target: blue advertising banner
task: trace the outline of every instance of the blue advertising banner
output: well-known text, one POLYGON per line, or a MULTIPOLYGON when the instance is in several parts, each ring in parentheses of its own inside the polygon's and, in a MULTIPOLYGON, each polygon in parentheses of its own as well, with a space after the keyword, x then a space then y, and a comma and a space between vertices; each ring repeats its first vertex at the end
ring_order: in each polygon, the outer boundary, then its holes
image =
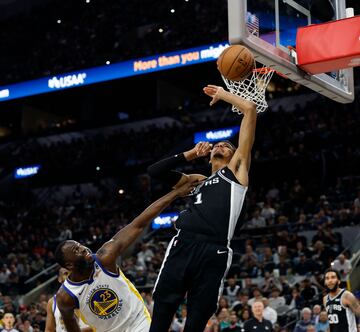
POLYGON ((240 128, 239 126, 235 126, 235 127, 224 128, 212 130, 208 131, 198 132, 194 134, 194 142, 195 144, 201 141, 214 142, 216 141, 229 139, 233 136, 239 132, 240 128))
POLYGON ((225 48, 229 46, 228 42, 209 45, 157 55, 151 56, 144 58, 130 60, 113 64, 91 68, 69 73, 61 74, 55 76, 33 80, 6 86, 0 86, 0 102, 39 94, 52 92, 64 89, 78 87, 101 82, 154 72, 164 70, 207 62, 215 60, 225 48))
POLYGON ((14 172, 14 177, 15 179, 19 179, 36 175, 39 171, 41 167, 40 165, 31 165, 33 166, 20 167, 15 169, 14 172))
POLYGON ((151 227, 153 230, 163 228, 169 228, 173 226, 173 222, 175 222, 178 217, 179 214, 175 212, 171 213, 167 213, 161 214, 156 218, 152 221, 151 227))

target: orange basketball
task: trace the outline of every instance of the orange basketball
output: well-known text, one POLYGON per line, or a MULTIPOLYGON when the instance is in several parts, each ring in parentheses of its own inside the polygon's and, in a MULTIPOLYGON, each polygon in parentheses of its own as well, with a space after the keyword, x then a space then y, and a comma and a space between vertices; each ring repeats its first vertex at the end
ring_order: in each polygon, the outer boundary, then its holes
POLYGON ((254 55, 249 49, 244 46, 240 45, 231 45, 222 51, 217 60, 217 67, 221 74, 226 78, 233 81, 239 81, 245 79, 252 71, 254 67, 254 55))

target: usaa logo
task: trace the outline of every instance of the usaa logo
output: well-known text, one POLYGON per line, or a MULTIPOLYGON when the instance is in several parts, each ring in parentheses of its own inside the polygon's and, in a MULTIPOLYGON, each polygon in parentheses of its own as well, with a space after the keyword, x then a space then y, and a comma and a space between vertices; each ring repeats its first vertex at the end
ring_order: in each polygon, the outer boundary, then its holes
POLYGON ((90 298, 89 305, 91 311, 101 319, 109 319, 117 315, 121 311, 123 303, 123 300, 120 300, 115 292, 108 288, 99 288, 101 289, 96 289, 93 293, 90 298))

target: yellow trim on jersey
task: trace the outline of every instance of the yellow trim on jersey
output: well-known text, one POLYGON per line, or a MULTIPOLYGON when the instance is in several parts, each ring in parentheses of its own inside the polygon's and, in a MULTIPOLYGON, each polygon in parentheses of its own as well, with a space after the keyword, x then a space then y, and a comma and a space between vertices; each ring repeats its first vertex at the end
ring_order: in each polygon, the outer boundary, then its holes
POLYGON ((118 269, 120 274, 127 284, 129 288, 142 303, 143 303, 144 307, 144 313, 149 322, 151 322, 151 317, 149 311, 148 311, 144 301, 142 297, 138 291, 135 287, 131 282, 131 281, 126 278, 126 277, 120 269, 120 268, 118 269))
POLYGON ((75 312, 76 316, 78 316, 83 322, 85 324, 92 328, 93 331, 96 332, 96 328, 90 325, 86 320, 84 316, 80 310, 76 309, 75 312))

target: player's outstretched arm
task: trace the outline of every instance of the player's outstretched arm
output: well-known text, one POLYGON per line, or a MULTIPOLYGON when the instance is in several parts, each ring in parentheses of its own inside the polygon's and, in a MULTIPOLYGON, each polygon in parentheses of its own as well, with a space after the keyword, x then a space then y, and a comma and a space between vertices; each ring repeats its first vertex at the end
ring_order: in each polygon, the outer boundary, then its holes
POLYGON ((252 147, 255 139, 255 135, 257 116, 256 105, 252 102, 248 101, 237 95, 231 93, 223 89, 221 86, 209 85, 204 88, 204 93, 213 98, 212 99, 209 106, 211 106, 220 100, 222 100, 237 107, 243 114, 239 136, 238 147, 231 161, 228 166, 233 172, 241 184, 248 187, 248 174, 250 167, 252 147))
POLYGON ((61 287, 60 289, 57 293, 56 300, 57 298, 57 304, 61 314, 63 320, 67 331, 70 332, 81 332, 81 330, 78 323, 78 319, 75 313, 76 306, 75 305, 74 301, 70 295, 64 290, 61 287))
POLYGON ((118 232, 115 236, 101 247, 96 254, 102 265, 110 271, 115 273, 117 272, 116 261, 119 255, 130 245, 135 241, 149 223, 178 197, 183 197, 191 192, 199 182, 187 182, 178 188, 173 190, 160 198, 149 206, 137 217, 129 224, 118 232))
POLYGON ((344 305, 350 308, 353 313, 357 316, 360 317, 360 305, 359 301, 351 292, 347 291, 346 291, 344 295, 343 302, 344 305))
POLYGON ((169 185, 174 188, 176 188, 182 185, 186 182, 191 182, 197 180, 202 180, 206 178, 204 175, 198 174, 192 174, 188 175, 175 170, 175 168, 188 161, 194 160, 194 159, 206 156, 211 152, 212 145, 207 142, 199 142, 191 149, 182 153, 163 159, 149 166, 147 170, 149 175, 153 178, 161 182, 169 185))
POLYGON ((53 296, 52 298, 48 300, 47 307, 46 324, 45 328, 45 332, 55 332, 56 330, 56 323, 54 315, 52 310, 53 302, 53 296))

